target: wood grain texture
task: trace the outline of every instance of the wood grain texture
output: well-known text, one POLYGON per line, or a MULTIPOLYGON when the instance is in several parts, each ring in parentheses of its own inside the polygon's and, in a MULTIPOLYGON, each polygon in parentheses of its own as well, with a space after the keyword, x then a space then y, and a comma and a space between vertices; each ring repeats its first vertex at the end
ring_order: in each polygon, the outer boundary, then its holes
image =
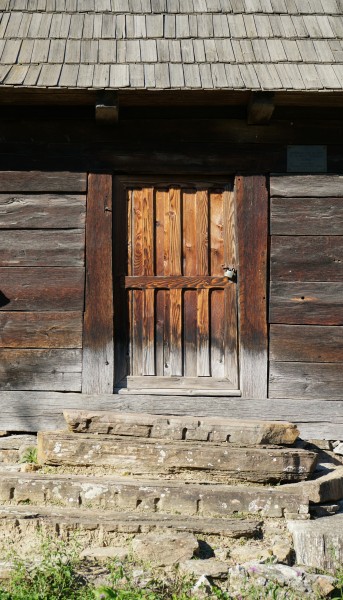
POLYGON ((178 276, 131 276, 125 277, 125 287, 131 289, 178 289, 181 287, 185 289, 198 289, 221 288, 229 287, 232 283, 225 277, 213 277, 205 275, 191 276, 178 276))
POLYGON ((271 198, 271 215, 270 226, 272 235, 288 235, 292 236, 297 235, 343 235, 343 202, 342 198, 312 198, 271 198))
POLYGON ((343 283, 333 282, 308 282, 283 282, 271 283, 269 319, 270 323, 309 325, 343 325, 342 301, 343 289, 343 283))
POLYGON ((85 222, 86 206, 85 195, 53 194, 30 195, 24 194, 0 194, 0 229, 66 229, 80 229, 85 227, 85 222))
POLYGON ((0 349, 0 390, 29 390, 66 391, 81 391, 81 350, 76 350, 65 349, 61 350, 7 349, 0 349))
POLYGON ((243 397, 258 398, 263 398, 267 396, 267 364, 268 358, 267 319, 267 244, 268 222, 268 194, 266 186, 266 178, 262 176, 238 176, 235 183, 236 189, 237 230, 239 267, 238 280, 239 284, 240 338, 240 364, 241 382, 240 386, 243 397))
POLYGON ((302 439, 343 439, 343 401, 323 399, 259 399, 220 397, 207 397, 138 395, 90 395, 70 393, 26 392, 0 392, 0 428, 9 431, 29 431, 62 429, 66 426, 61 412, 67 409, 92 410, 108 410, 120 412, 145 412, 153 414, 176 415, 212 416, 251 419, 261 419, 281 421, 290 421, 298 424, 302 439))
POLYGON ((65 311, 67 312, 0 312, 0 348, 82 348, 82 311, 76 312, 65 311))
POLYGON ((84 328, 82 382, 82 390, 86 393, 108 393, 113 390, 114 376, 113 347, 113 286, 112 263, 112 176, 108 174, 101 174, 91 173, 88 178, 87 214, 86 229, 86 282, 84 328))
POLYGON ((26 193, 33 192, 85 192, 87 188, 87 178, 86 173, 63 172, 59 171, 54 172, 36 171, 2 171, 0 174, 0 192, 22 192, 26 193))
POLYGON ((83 310, 84 300, 84 268, 60 267, 43 268, 39 267, 0 267, 0 301, 1 311, 57 311, 62 310, 73 311, 83 310))
POLYGON ((290 325, 280 325, 272 324, 270 327, 270 359, 276 361, 314 362, 329 363, 343 363, 343 326, 338 326, 334 327, 330 326, 290 325))
POLYGON ((343 238, 340 236, 296 236, 272 236, 271 241, 270 262, 271 260, 271 281, 317 281, 338 282, 343 280, 343 238))
POLYGON ((343 363, 338 363, 276 362, 270 361, 269 388, 269 394, 270 398, 280 398, 286 396, 292 398, 306 398, 312 401, 313 399, 326 397, 332 400, 341 400, 342 396, 343 376, 343 363))
POLYGON ((327 175, 275 175, 270 177, 270 192, 271 196, 293 197, 343 197, 343 175, 325 174, 327 175))
POLYGON ((182 376, 159 377, 137 376, 131 376, 127 377, 127 385, 137 390, 145 388, 153 388, 155 384, 157 390, 160 389, 170 389, 181 388, 192 390, 195 394, 197 390, 206 389, 207 386, 210 389, 215 387, 218 390, 233 390, 234 387, 230 381, 225 377, 212 378, 195 376, 196 377, 186 377, 182 376))
POLYGON ((2 231, 0 238, 0 266, 76 266, 84 266, 84 253, 85 239, 84 230, 73 229, 75 230, 63 231, 33 231, 29 230, 2 231))

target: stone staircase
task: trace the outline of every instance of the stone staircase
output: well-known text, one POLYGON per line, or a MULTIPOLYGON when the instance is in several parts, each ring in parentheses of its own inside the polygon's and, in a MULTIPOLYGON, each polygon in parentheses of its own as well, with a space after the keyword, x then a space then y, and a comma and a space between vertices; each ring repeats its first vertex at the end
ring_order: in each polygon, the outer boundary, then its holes
POLYGON ((0 467, 0 534, 3 540, 10 540, 19 546, 25 542, 39 529, 67 537, 77 531, 85 547, 111 546, 118 544, 118 536, 131 537, 153 531, 179 533, 190 532, 198 536, 215 536, 231 540, 261 539, 265 521, 271 519, 309 519, 311 495, 321 502, 325 491, 325 501, 336 500, 331 496, 343 495, 343 473, 334 479, 330 473, 322 476, 330 482, 322 484, 320 477, 313 480, 317 459, 317 452, 299 447, 297 427, 290 423, 208 418, 161 416, 144 414, 94 413, 69 410, 64 414, 68 429, 64 431, 39 432, 38 437, 38 459, 40 469, 22 473, 11 461, 19 452, 19 441, 12 435, 14 447, 10 448, 9 438, 0 438, 0 459, 5 460, 0 467))

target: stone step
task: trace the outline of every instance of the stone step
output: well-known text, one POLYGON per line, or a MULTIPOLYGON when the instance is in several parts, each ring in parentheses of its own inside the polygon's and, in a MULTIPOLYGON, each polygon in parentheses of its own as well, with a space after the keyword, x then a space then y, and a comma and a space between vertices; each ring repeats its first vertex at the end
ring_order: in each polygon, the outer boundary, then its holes
POLYGON ((37 438, 35 435, 21 434, 11 434, 13 435, 0 436, 0 463, 14 463, 20 461, 27 450, 27 449, 36 447, 37 442, 37 438))
POLYGON ((312 521, 303 522, 293 521, 288 521, 288 529, 292 533, 297 562, 302 565, 324 570, 332 570, 341 569, 343 562, 343 513, 335 515, 319 518, 312 521))
POLYGON ((175 481, 147 480, 136 480, 128 478, 110 477, 94 477, 70 474, 12 473, 0 472, 0 503, 39 505, 53 505, 99 509, 128 510, 140 513, 170 513, 194 516, 215 517, 227 517, 236 513, 256 514, 271 517, 306 518, 309 514, 309 503, 307 497, 289 492, 284 494, 281 487, 272 488, 252 486, 232 486, 217 484, 198 484, 175 481))
POLYGON ((62 432, 39 432, 38 437, 38 459, 41 464, 53 465, 96 466, 107 466, 119 474, 154 476, 158 474, 163 475, 184 477, 192 473, 192 478, 220 481, 227 483, 229 479, 263 483, 273 482, 296 481, 307 479, 315 468, 316 460, 316 453, 301 449, 273 447, 261 448, 248 448, 234 447, 224 443, 220 444, 201 442, 185 443, 181 441, 157 441, 150 439, 138 440, 131 437, 121 438, 88 434, 79 435, 62 432))
POLYGON ((284 491, 292 491, 292 493, 298 493, 301 495, 308 496, 311 503, 319 503, 337 501, 343 499, 343 466, 328 465, 327 469, 314 474, 315 478, 309 481, 304 481, 292 484, 287 484, 283 486, 284 491))
POLYGON ((0 531, 2 543, 9 539, 16 543, 19 539, 34 533, 38 529, 47 533, 66 535, 76 530, 84 542, 90 540, 93 545, 110 545, 116 538, 118 533, 127 533, 131 534, 144 533, 155 530, 179 532, 191 532, 195 534, 201 534, 221 536, 232 538, 252 538, 260 536, 262 523, 258 520, 238 518, 228 519, 218 518, 190 517, 186 519, 178 515, 164 515, 156 514, 144 515, 133 512, 121 512, 68 508, 17 506, 1 506, 0 507, 0 531))
POLYGON ((280 421, 276 422, 257 420, 248 420, 213 417, 172 416, 156 415, 141 413, 120 413, 105 411, 96 412, 73 410, 66 410, 63 414, 70 431, 77 433, 95 433, 109 435, 138 437, 171 440, 214 442, 226 442, 244 446, 267 445, 291 445, 296 441, 299 432, 295 424, 280 421))

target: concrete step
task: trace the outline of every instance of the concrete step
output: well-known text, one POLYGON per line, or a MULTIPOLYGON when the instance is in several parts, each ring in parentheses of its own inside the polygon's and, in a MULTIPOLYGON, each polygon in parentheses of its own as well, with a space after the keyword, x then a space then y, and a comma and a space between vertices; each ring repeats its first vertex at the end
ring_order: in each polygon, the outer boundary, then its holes
POLYGON ((15 543, 34 533, 39 529, 43 532, 67 536, 74 531, 78 532, 84 542, 94 545, 109 545, 118 539, 118 533, 126 533, 130 534, 145 533, 154 530, 180 532, 191 532, 195 534, 202 534, 220 536, 231 538, 252 538, 260 536, 262 523, 258 520, 238 518, 233 519, 194 517, 185 518, 177 515, 162 515, 158 514, 144 515, 133 512, 124 512, 63 508, 52 507, 8 506, 1 505, 0 510, 0 535, 3 543, 9 540, 15 543))
POLYGON ((289 445, 295 442, 299 433, 296 425, 288 422, 277 422, 257 420, 229 419, 228 418, 154 415, 143 413, 123 413, 104 411, 96 412, 73 410, 66 410, 63 414, 70 431, 77 433, 93 433, 109 435, 138 437, 168 440, 215 442, 225 442, 243 446, 250 446, 271 444, 276 445, 289 445))
POLYGON ((233 486, 218 484, 198 484, 190 482, 136 479, 104 476, 100 477, 69 474, 17 473, 0 472, 0 503, 61 506, 123 511, 131 510, 135 513, 180 514, 189 516, 220 517, 226 518, 238 513, 253 514, 271 517, 304 518, 309 517, 309 502, 306 496, 290 492, 284 493, 282 487, 269 488, 264 486, 247 486, 239 485, 233 486))
POLYGON ((186 444, 182 441, 158 441, 149 438, 142 440, 132 437, 119 438, 115 436, 84 434, 80 435, 63 432, 39 432, 38 437, 38 459, 41 464, 53 465, 96 466, 107 466, 118 474, 125 474, 151 476, 159 475, 178 476, 196 478, 201 480, 205 478, 228 483, 230 479, 235 480, 263 483, 293 482, 309 478, 315 467, 317 454, 304 449, 272 447, 243 448, 224 443, 190 442, 186 444))

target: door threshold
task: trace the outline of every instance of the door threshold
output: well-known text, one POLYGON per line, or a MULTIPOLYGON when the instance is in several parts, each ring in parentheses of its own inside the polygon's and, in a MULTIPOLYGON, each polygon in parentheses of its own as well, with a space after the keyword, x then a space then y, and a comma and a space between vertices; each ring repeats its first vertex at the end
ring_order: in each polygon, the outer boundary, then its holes
POLYGON ((241 397, 241 391, 229 389, 230 390, 218 389, 186 389, 188 388, 171 389, 161 388, 163 389, 151 388, 136 389, 122 388, 114 389, 114 394, 139 395, 173 396, 194 396, 225 397, 241 397))

